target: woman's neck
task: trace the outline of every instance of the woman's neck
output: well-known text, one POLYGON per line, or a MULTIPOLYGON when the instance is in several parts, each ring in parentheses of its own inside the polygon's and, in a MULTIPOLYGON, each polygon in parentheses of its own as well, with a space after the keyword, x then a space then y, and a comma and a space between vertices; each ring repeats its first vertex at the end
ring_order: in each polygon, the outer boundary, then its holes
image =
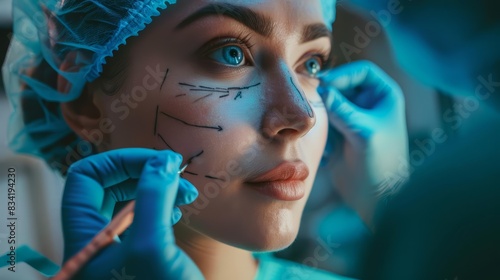
POLYGON ((174 228, 174 232, 177 244, 196 264, 207 280, 218 279, 231 279, 254 280, 258 266, 258 262, 253 257, 251 252, 227 245, 199 233, 191 229, 180 222, 174 228))

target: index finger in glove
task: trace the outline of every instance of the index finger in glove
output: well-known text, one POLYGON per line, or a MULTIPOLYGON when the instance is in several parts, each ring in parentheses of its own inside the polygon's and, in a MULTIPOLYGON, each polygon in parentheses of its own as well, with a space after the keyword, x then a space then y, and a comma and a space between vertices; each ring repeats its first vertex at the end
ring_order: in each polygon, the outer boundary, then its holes
POLYGON ((77 162, 70 167, 68 173, 63 196, 62 207, 62 213, 63 229, 65 241, 65 259, 82 249, 97 233, 107 225, 108 220, 103 216, 99 212, 101 208, 104 196, 104 189, 130 179, 136 179, 140 177, 143 167, 147 160, 159 153, 155 150, 140 148, 128 148, 115 150, 91 156, 77 162))
POLYGON ((327 72, 320 77, 320 88, 325 88, 334 87, 344 95, 351 102, 361 108, 366 109, 372 109, 380 106, 381 101, 387 104, 398 104, 404 101, 401 89, 395 81, 374 63, 367 61, 357 61, 352 63, 346 64, 327 72))

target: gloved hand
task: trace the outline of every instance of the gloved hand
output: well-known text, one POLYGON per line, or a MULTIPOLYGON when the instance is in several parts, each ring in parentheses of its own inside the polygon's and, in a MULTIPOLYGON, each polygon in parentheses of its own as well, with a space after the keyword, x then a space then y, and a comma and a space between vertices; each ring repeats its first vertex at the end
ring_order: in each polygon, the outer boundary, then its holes
POLYGON ((109 219, 100 213, 106 187, 111 188, 116 200, 125 200, 136 199, 134 220, 130 228, 130 234, 121 242, 116 242, 104 249, 83 268, 77 276, 82 279, 162 279, 203 279, 202 274, 195 264, 175 243, 172 227, 181 217, 180 209, 175 206, 192 203, 198 195, 196 188, 186 180, 181 178, 178 173, 183 157, 171 151, 160 151, 138 148, 127 148, 102 153, 81 160, 72 165, 68 172, 62 203, 62 214, 65 249, 63 258, 66 260, 78 252, 102 229, 108 224, 109 219))
POLYGON ((379 199, 385 194, 393 192, 398 185, 405 179, 401 171, 407 168, 408 154, 408 144, 406 127, 404 98, 400 87, 385 73, 378 67, 369 61, 358 61, 331 70, 321 75, 318 91, 322 96, 328 111, 330 125, 336 133, 330 133, 328 144, 333 151, 333 155, 329 157, 328 163, 331 179, 345 201, 356 210, 362 219, 370 225, 379 199))

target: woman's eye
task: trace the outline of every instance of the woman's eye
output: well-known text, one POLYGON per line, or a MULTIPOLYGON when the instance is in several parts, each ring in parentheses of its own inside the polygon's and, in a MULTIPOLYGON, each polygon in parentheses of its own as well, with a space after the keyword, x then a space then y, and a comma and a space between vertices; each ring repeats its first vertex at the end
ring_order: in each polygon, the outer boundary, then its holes
POLYGON ((305 68, 310 76, 312 77, 316 77, 318 73, 322 70, 322 63, 320 58, 316 57, 312 57, 305 62, 305 68))
POLYGON ((245 56, 244 52, 241 47, 233 45, 229 45, 231 46, 226 46, 218 49, 213 52, 210 57, 216 61, 222 64, 224 64, 232 66, 240 66, 245 64, 245 56))

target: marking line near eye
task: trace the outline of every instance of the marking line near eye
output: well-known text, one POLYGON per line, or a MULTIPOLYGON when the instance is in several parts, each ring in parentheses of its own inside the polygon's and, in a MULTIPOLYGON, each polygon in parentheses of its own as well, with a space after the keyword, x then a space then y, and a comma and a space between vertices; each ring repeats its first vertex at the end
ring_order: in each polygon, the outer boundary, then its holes
POLYGON ((192 102, 193 103, 195 103, 203 99, 204 99, 213 95, 213 93, 211 93, 207 95, 199 98, 192 102))
POLYGON ((207 89, 190 89, 190 91, 199 92, 210 92, 225 93, 229 93, 229 91, 227 90, 223 90, 207 89))
POLYGON ((292 84, 298 93, 302 101, 305 105, 306 106, 306 110, 308 114, 309 117, 312 118, 314 117, 314 112, 311 107, 308 101, 304 98, 303 94, 295 84, 292 77, 290 77, 290 80, 292 84))
POLYGON ((260 81, 259 83, 254 84, 249 86, 241 87, 230 87, 226 88, 220 87, 216 87, 216 88, 204 86, 203 85, 197 86, 191 84, 185 83, 179 83, 179 85, 188 87, 192 87, 195 89, 190 89, 190 91, 224 91, 223 93, 234 90, 247 90, 254 87, 261 85, 260 81))
POLYGON ((192 87, 196 87, 197 86, 185 83, 179 83, 179 85, 184 86, 192 87))
MULTIPOLYGON (((219 99, 227 97, 230 95, 231 91, 238 91, 235 96, 234 100, 243 99, 243 90, 248 90, 254 87, 260 86, 261 84, 260 82, 249 86, 239 87, 231 87, 227 88, 219 87, 211 87, 200 85, 198 86, 186 83, 177 83, 181 86, 190 87, 189 92, 204 93, 208 92, 212 94, 209 94, 197 99, 191 103, 195 103, 210 96, 214 93, 223 93, 219 97, 219 99)), ((177 97, 184 96, 188 94, 180 94, 175 96, 177 97)))
POLYGON ((230 87, 226 89, 228 90, 245 90, 261 85, 260 81, 259 83, 249 86, 245 87, 230 87))

